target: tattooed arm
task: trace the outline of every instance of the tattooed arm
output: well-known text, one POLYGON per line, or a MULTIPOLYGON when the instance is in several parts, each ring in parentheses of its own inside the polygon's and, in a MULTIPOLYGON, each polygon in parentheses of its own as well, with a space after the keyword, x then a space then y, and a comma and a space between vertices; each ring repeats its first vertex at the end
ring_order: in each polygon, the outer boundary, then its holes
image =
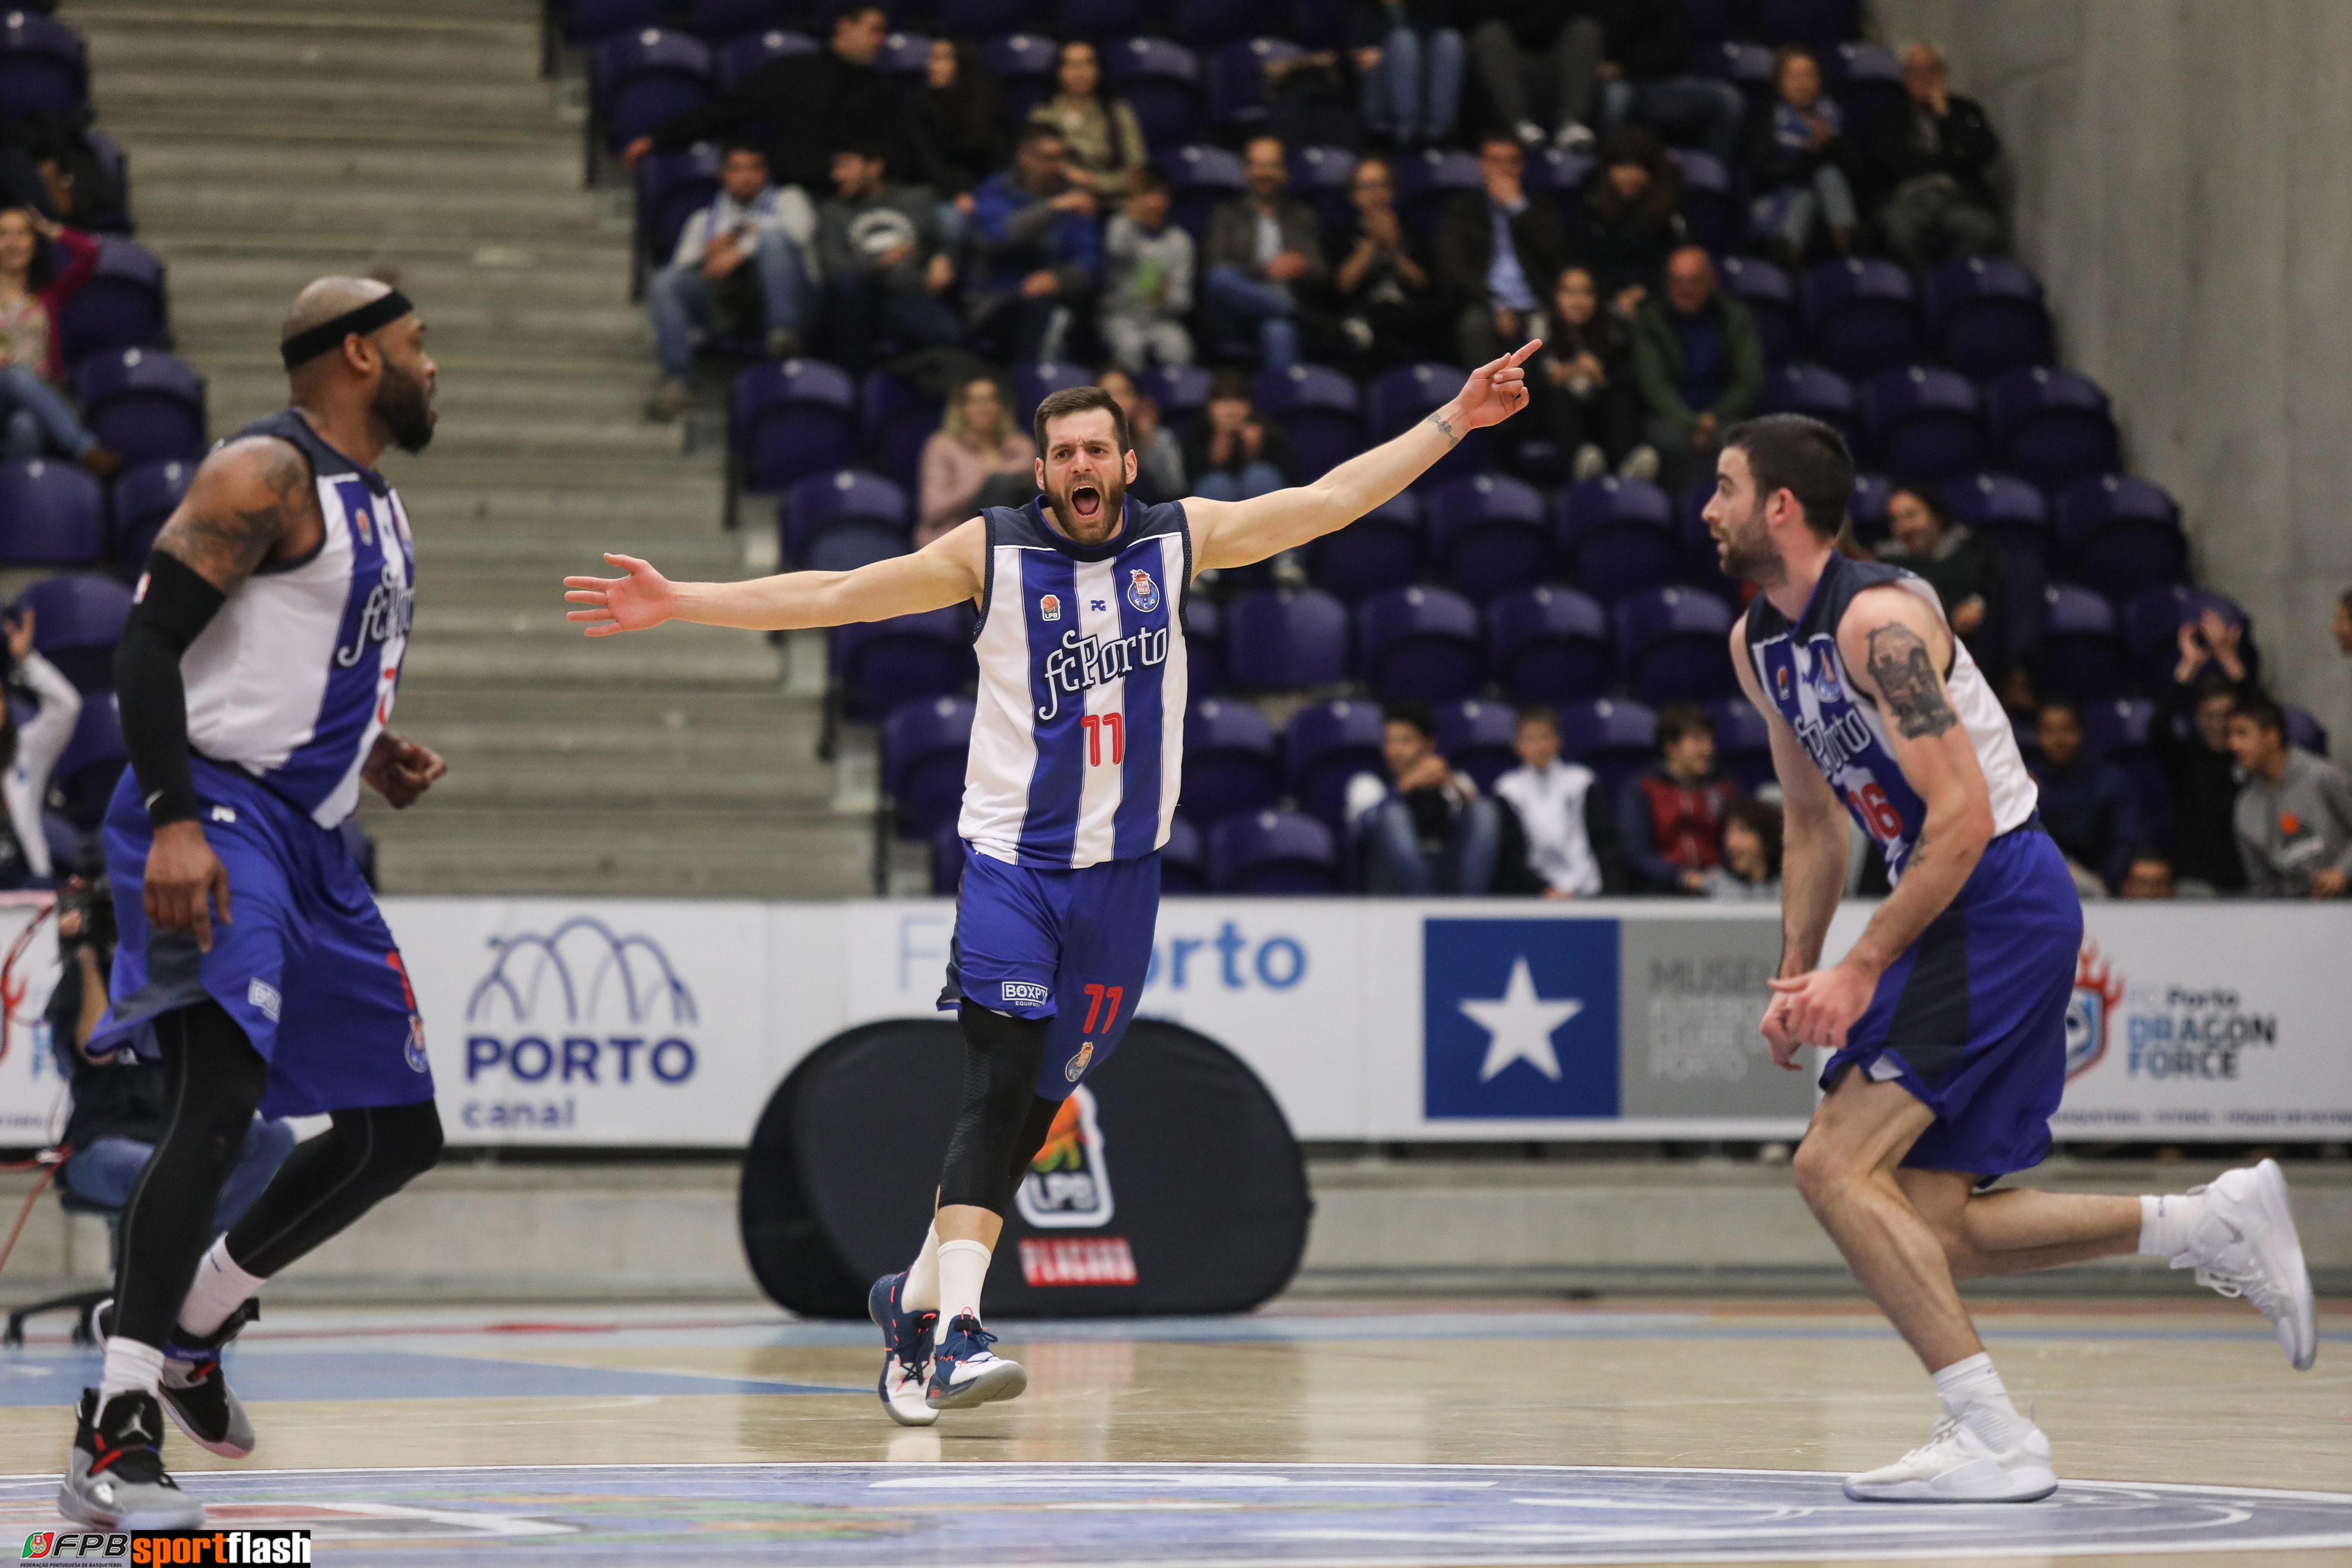
POLYGON ((251 437, 223 446, 202 462, 187 494, 155 539, 155 548, 181 561, 226 595, 239 587, 264 562, 275 556, 299 557, 316 546, 324 527, 307 461, 292 444, 274 437, 251 437))

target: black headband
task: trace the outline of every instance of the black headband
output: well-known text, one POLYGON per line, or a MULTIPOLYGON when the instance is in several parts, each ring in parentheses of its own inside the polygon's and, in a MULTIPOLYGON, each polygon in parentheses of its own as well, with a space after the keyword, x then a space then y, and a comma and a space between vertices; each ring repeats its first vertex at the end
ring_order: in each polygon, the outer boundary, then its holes
POLYGON ((291 336, 281 342, 281 360, 289 372, 319 356, 340 347, 345 336, 370 333, 414 310, 413 303, 396 288, 386 294, 326 321, 291 336))

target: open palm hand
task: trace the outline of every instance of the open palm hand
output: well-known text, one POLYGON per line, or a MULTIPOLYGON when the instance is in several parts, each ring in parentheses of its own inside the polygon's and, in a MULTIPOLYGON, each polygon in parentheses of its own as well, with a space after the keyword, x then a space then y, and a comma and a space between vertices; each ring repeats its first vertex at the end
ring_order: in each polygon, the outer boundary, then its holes
POLYGON ((564 580, 566 602, 589 607, 567 611, 567 620, 588 623, 584 628, 586 636, 596 637, 654 627, 673 617, 676 599, 670 583, 646 561, 616 553, 607 553, 604 558, 627 574, 616 579, 570 575, 564 580))

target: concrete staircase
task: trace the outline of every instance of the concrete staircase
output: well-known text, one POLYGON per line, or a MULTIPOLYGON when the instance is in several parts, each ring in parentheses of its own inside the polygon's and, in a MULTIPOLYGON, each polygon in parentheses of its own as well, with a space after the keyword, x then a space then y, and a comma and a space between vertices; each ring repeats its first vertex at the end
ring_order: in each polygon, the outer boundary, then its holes
POLYGON ((441 378, 439 430, 428 453, 386 458, 419 535, 419 610, 396 722, 447 756, 451 774, 422 805, 397 816, 367 796, 386 891, 822 896, 869 891, 871 754, 836 768, 817 762, 823 644, 688 626, 590 643, 562 619, 560 580, 614 548, 647 557, 676 577, 736 577, 773 554, 765 529, 724 531, 717 443, 690 451, 685 426, 648 426, 637 410, 652 376, 651 341, 642 309, 628 301, 628 194, 582 185, 580 80, 541 79, 535 0, 412 0, 391 9, 346 0, 70 0, 60 14, 89 37, 100 121, 129 151, 139 236, 168 263, 177 349, 206 377, 215 435, 284 402, 278 325, 295 290, 318 273, 393 268, 425 315, 441 378))

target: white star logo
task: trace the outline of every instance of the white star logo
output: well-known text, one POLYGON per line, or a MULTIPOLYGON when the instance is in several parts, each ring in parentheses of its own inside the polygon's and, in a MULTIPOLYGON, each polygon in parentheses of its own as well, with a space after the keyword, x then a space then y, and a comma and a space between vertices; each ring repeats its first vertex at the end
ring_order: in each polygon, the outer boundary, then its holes
POLYGON ((1461 1012, 1490 1034, 1490 1042, 1479 1073, 1479 1082, 1488 1082, 1512 1063, 1524 1060, 1550 1080, 1558 1081, 1563 1074, 1550 1037, 1559 1027, 1583 1011, 1584 1004, 1577 999, 1546 1000, 1538 996, 1526 957, 1517 956, 1500 1000, 1461 1000, 1457 1005, 1461 1012))

